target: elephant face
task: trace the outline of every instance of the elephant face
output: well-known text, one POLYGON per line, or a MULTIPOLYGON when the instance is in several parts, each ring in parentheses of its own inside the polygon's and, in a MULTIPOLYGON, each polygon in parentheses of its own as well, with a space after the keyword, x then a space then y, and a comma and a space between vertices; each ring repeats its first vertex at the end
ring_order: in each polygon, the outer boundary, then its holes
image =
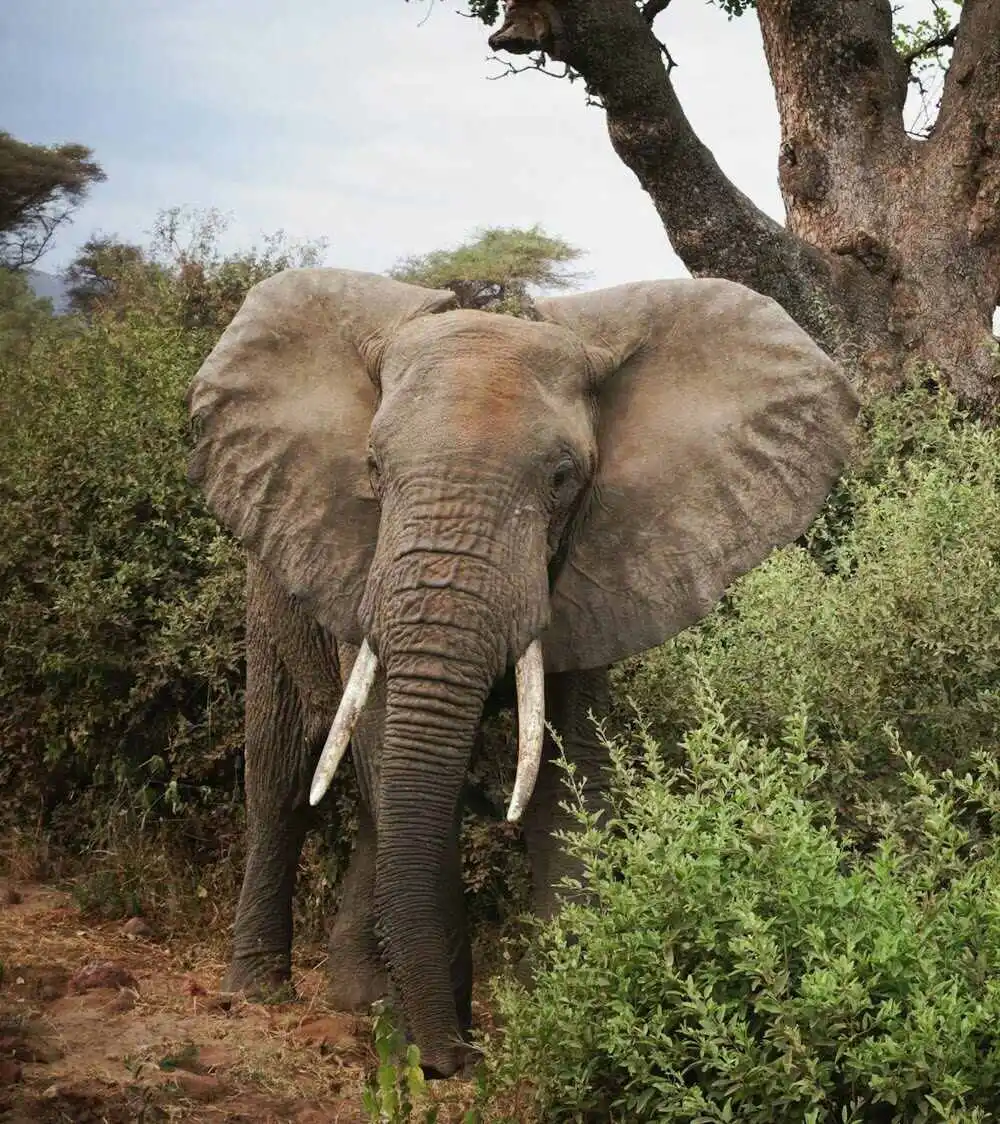
POLYGON ((483 632, 493 640, 489 674, 499 676, 550 623, 549 576, 571 518, 592 478, 597 456, 593 369, 581 340, 559 326, 467 311, 448 311, 407 324, 386 348, 380 368, 380 400, 368 435, 368 464, 372 490, 382 509, 377 543, 358 617, 361 632, 378 646, 394 617, 393 584, 417 572, 412 559, 437 556, 440 583, 454 589, 459 570, 496 588, 490 597, 504 617, 483 632))
MULTIPOLYGON (((340 640, 363 644, 328 744, 334 766, 379 663, 386 676, 386 706, 377 808, 376 900, 388 969, 424 1059, 440 1072, 453 1072, 456 1025, 437 878, 483 702, 497 677, 516 662, 521 742, 512 818, 529 797, 543 732, 542 673, 604 666, 662 642, 706 613, 733 579, 806 529, 844 463, 857 406, 856 395, 834 365, 774 302, 734 283, 712 280, 637 283, 590 294, 538 301, 538 321, 454 309, 454 296, 348 270, 288 270, 256 286, 195 379, 189 401, 199 432, 190 468, 217 515, 304 606, 340 640)), ((325 753, 318 790, 320 795, 333 770, 325 753)))

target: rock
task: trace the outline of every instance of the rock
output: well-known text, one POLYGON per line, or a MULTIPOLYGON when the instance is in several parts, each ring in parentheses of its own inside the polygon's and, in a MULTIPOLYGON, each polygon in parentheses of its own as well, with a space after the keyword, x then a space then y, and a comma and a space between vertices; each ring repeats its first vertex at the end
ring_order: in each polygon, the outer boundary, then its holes
POLYGON ((238 1050, 220 1043, 212 1044, 199 1048, 198 1055, 199 1070, 204 1073, 215 1073, 230 1068, 238 1062, 239 1058, 238 1050))
POLYGON ((84 967, 73 976, 69 982, 70 992, 79 993, 96 988, 129 989, 138 992, 138 984, 133 975, 124 967, 109 961, 94 961, 84 967))
POLYGON ((234 1005, 234 997, 229 994, 216 994, 194 999, 198 1010, 205 1013, 222 1013, 227 1015, 231 1013, 234 1005))
POLYGON ((48 1002, 65 994, 69 974, 59 967, 39 967, 28 965, 8 965, 4 966, 3 982, 13 993, 18 1000, 25 998, 38 999, 48 1002))
POLYGON ((63 1051, 55 1045, 39 1041, 31 1041, 27 1036, 15 1036, 7 1035, 0 1038, 0 1054, 10 1060, 23 1063, 29 1063, 50 1064, 61 1059, 64 1055, 63 1051))
POLYGON ((291 1037, 297 1045, 316 1048, 324 1054, 333 1052, 341 1056, 348 1056, 359 1048, 357 1018, 345 1015, 320 1016, 305 1021, 291 1030, 291 1037))
POLYGON ((146 919, 140 916, 135 916, 125 923, 123 927, 123 932, 131 938, 149 938, 153 936, 153 931, 146 919))

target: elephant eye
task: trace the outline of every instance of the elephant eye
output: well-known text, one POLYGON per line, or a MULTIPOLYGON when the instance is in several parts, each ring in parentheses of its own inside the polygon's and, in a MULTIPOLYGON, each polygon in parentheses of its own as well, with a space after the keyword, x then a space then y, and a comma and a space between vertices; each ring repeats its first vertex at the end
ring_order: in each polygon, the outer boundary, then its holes
POLYGON ((381 479, 381 471, 375 453, 369 448, 367 455, 367 466, 370 484, 375 495, 380 495, 381 479))
POLYGON ((557 493, 563 490, 569 482, 573 480, 576 474, 576 468, 575 464, 571 458, 565 457, 559 462, 554 471, 552 481, 553 491, 557 493))

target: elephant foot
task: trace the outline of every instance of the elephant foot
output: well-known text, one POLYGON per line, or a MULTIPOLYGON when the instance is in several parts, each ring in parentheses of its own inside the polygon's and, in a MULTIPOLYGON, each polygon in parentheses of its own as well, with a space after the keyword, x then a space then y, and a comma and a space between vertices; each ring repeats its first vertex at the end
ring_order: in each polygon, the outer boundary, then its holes
POLYGON ((294 1000, 296 995, 291 979, 291 969, 285 964, 276 964, 273 959, 264 962, 234 959, 220 986, 220 992, 224 994, 239 994, 250 1003, 279 1003, 294 1000))
POLYGON ((367 1011, 373 1003, 386 997, 389 991, 387 977, 378 952, 378 947, 373 935, 363 929, 359 936, 356 926, 334 925, 329 944, 327 999, 336 1009, 344 1011, 367 1011))
POLYGON ((482 1053, 471 1044, 463 1040, 452 1047, 441 1050, 421 1051, 421 1067, 426 1080, 440 1080, 457 1077, 461 1080, 471 1080, 475 1075, 475 1071, 482 1059, 482 1053))
POLYGON ((388 984, 386 975, 383 969, 366 963, 350 965, 335 961, 330 971, 327 989, 327 999, 331 1006, 338 1010, 351 1012, 368 1011, 373 1004, 388 994, 388 984))

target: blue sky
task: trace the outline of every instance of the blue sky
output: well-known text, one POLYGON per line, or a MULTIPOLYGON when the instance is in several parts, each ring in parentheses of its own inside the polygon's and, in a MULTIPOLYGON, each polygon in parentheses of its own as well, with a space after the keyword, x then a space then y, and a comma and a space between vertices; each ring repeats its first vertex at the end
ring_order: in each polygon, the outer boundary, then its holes
MULTIPOLYGON (((0 127, 36 144, 72 140, 90 145, 108 175, 40 268, 52 271, 64 266, 80 243, 96 230, 142 241, 159 210, 170 206, 215 207, 234 216, 225 240, 234 250, 280 228, 294 238, 327 238, 326 264, 381 271, 403 256, 455 244, 481 225, 541 225, 581 248, 594 285, 684 274, 644 193, 610 148, 601 111, 585 106, 582 88, 531 73, 494 82, 483 25, 455 14, 457 4, 391 0, 118 0, 7 0, 0 12, 0 127)), ((776 181, 777 119, 755 19, 730 20, 700 0, 674 4, 656 25, 679 63, 674 78, 690 118, 735 183, 777 219, 783 214, 776 181)))

